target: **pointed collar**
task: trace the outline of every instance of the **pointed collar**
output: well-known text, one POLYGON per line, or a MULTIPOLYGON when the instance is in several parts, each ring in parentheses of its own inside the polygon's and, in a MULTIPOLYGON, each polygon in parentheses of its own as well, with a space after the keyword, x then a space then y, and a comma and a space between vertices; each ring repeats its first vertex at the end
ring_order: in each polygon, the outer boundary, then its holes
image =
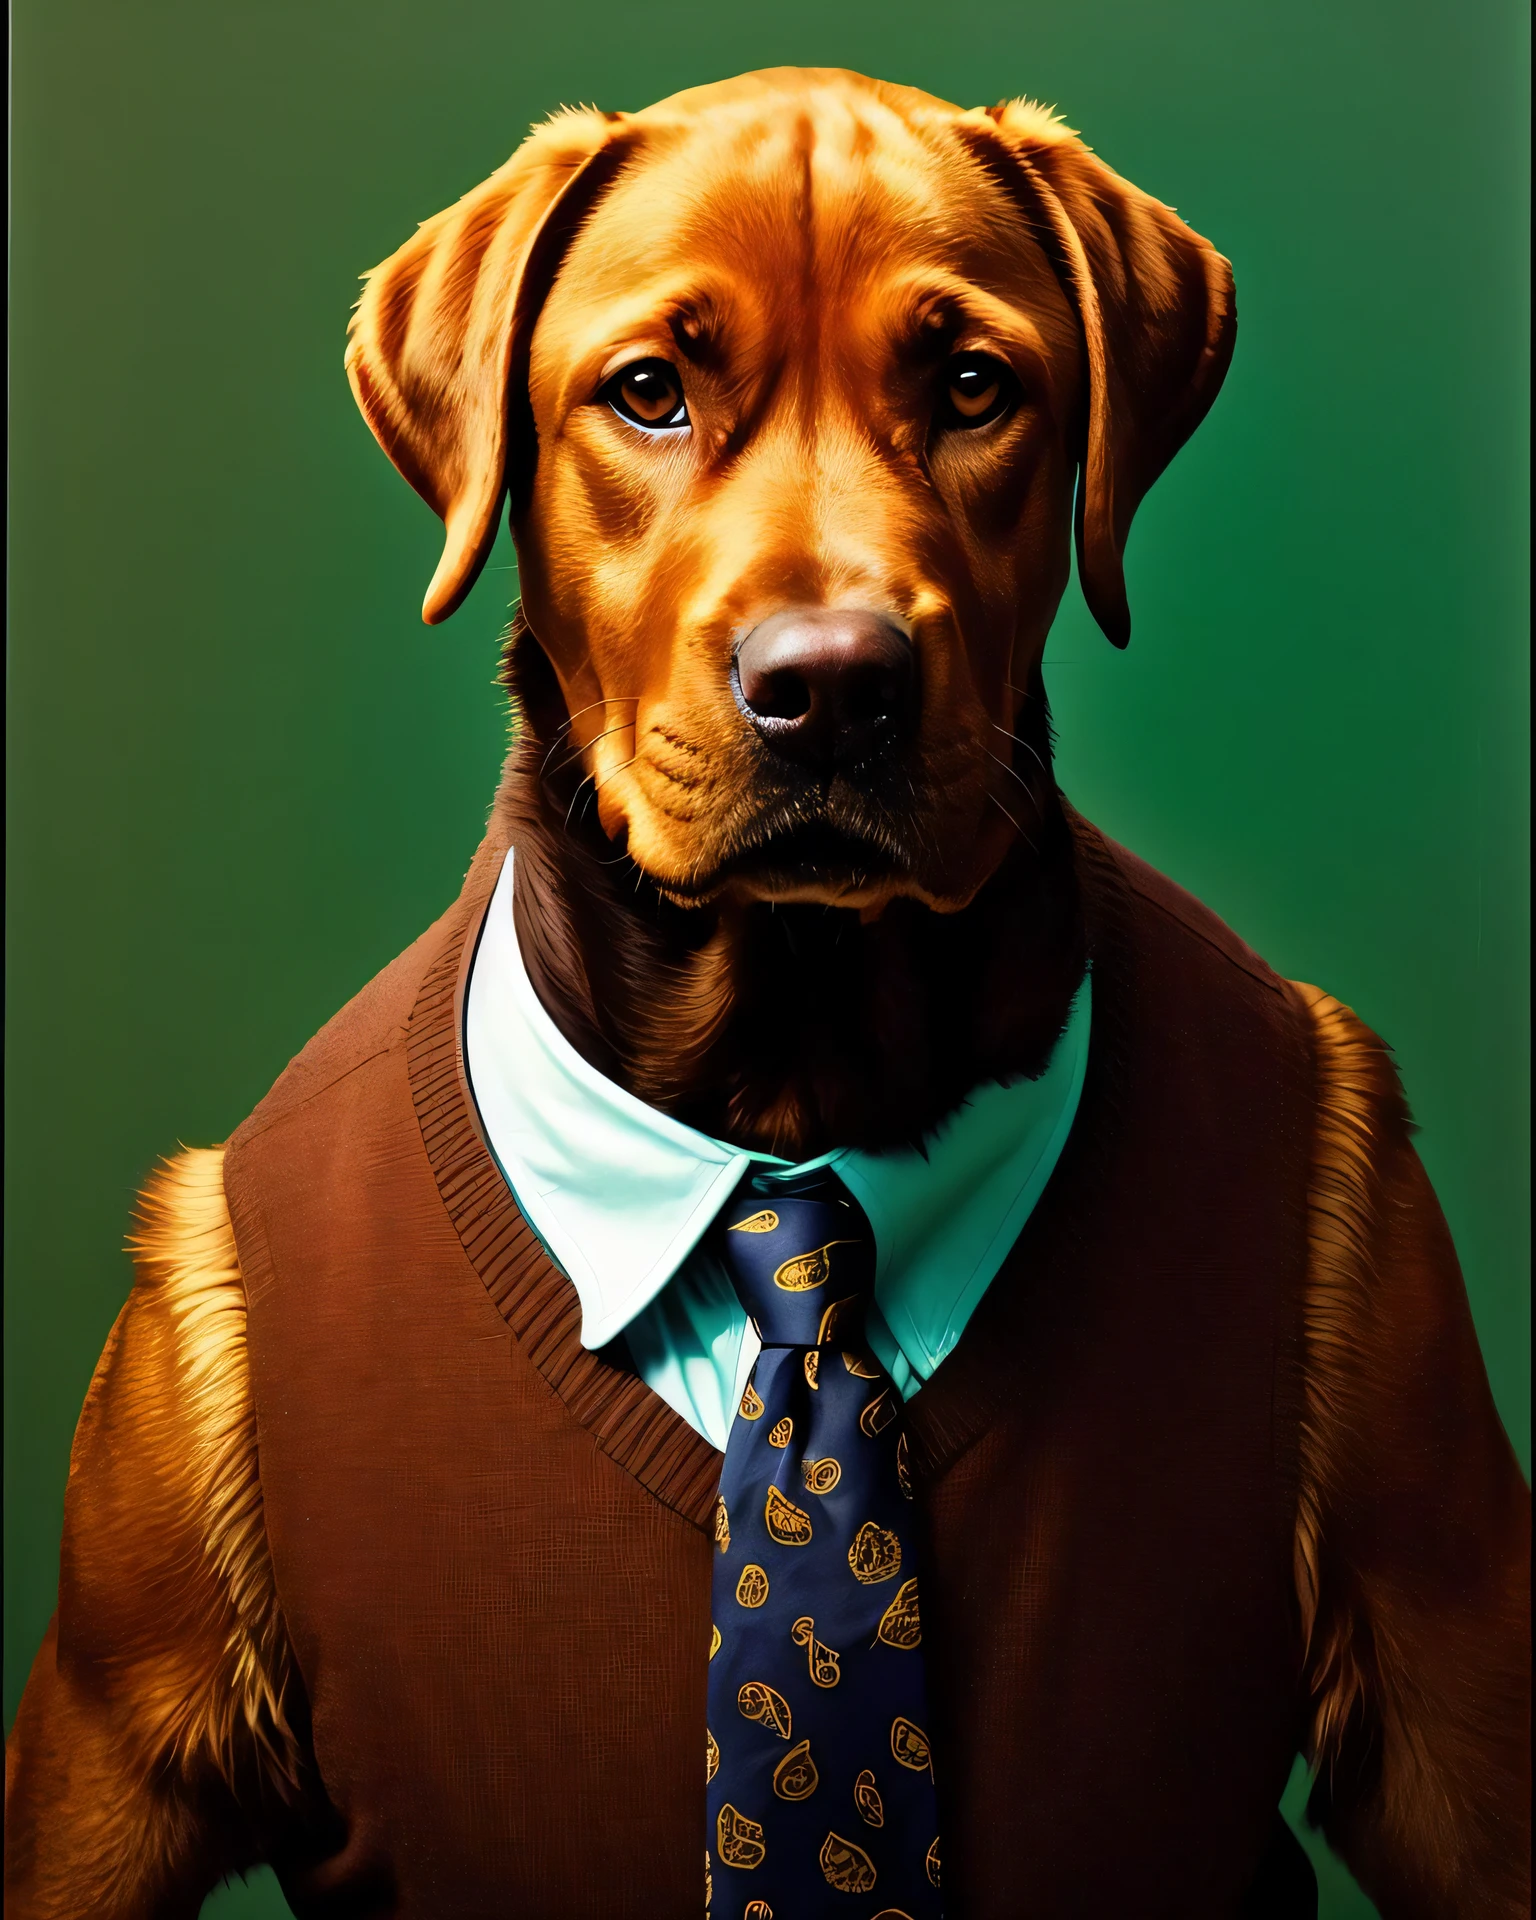
POLYGON ((512 913, 513 855, 509 850, 484 922, 465 999, 463 1043, 467 1073, 489 1143, 520 1209, 576 1290, 582 1313, 582 1345, 603 1347, 645 1309, 681 1266, 751 1163, 788 1175, 830 1163, 866 1210, 877 1244, 876 1295, 892 1336, 924 1379, 949 1351, 1021 1230, 1058 1159, 1075 1115, 1087 1062, 1091 1008, 1091 983, 1085 978, 1051 1059, 1037 1080, 981 1086, 918 1150, 871 1153, 843 1148, 798 1165, 724 1144, 649 1106, 594 1069, 566 1040, 537 997, 522 960, 512 913))

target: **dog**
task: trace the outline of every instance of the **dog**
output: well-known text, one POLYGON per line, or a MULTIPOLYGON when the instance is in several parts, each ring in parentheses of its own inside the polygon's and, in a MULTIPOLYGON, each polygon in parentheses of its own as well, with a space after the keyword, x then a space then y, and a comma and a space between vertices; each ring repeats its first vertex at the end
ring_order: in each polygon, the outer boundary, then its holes
MULTIPOLYGON (((1387 1916, 1528 1912, 1528 1495, 1490 1399, 1459 1273, 1384 1045, 1326 993, 1280 981, 1208 912, 1093 831, 1056 790, 1041 654, 1072 567, 1108 639, 1130 637, 1122 559, 1135 508, 1214 403, 1236 340, 1232 272, 1217 250, 1029 101, 972 111, 844 72, 781 69, 687 92, 638 114, 565 111, 369 276, 350 334, 347 374, 372 433, 446 529, 423 616, 445 620, 479 575, 508 501, 521 589, 505 660, 516 733, 486 841, 457 904, 308 1047, 226 1149, 184 1151, 142 1196, 135 1284, 88 1392, 72 1455, 58 1614, 34 1666, 7 1754, 7 1910, 19 1916, 190 1914, 223 1875, 269 1859, 301 1912, 592 1915, 742 1912, 741 1859, 706 1832, 699 1766, 720 1452, 651 1388, 631 1340, 589 1338, 568 1275, 511 1191, 466 1041, 471 973, 514 851, 510 922, 536 1000, 579 1070, 721 1150, 805 1164, 844 1149, 919 1161, 985 1088, 1043 1086, 1091 982, 1093 1038, 1062 1156, 953 1350, 908 1402, 947 1912, 1302 1914, 1317 1896, 1274 1805, 1298 1749, 1316 1771, 1312 1815, 1387 1916)), ((882 1896, 834 1892, 830 1911, 874 1912, 882 1896)))

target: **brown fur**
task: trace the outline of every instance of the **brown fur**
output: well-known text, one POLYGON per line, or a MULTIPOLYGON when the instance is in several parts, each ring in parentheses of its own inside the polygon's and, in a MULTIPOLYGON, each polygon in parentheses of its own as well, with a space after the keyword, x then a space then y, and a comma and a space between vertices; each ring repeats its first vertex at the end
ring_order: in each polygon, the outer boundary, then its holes
POLYGON ((1315 988, 1301 987, 1317 1033, 1318 1124, 1309 1212, 1311 1263, 1305 1307, 1305 1371, 1295 1563, 1311 1712, 1309 1756, 1317 1776, 1310 1811, 1387 1916, 1513 1916, 1529 1912, 1529 1496, 1492 1406, 1449 1235, 1411 1142, 1408 1112, 1386 1048, 1347 1008, 1315 988))
POLYGON ((369 276, 347 355, 355 392, 383 448, 444 519, 448 539, 424 612, 442 618, 483 565, 504 484, 517 539, 522 607, 508 665, 524 728, 504 793, 519 849, 519 928, 547 1005, 574 1045, 633 1092, 720 1137, 793 1155, 917 1140, 980 1082, 1039 1072, 1082 973, 1083 937, 1051 761, 1040 653, 1066 581, 1076 472, 1080 569, 1094 609, 1117 642, 1128 634, 1121 560, 1134 507, 1212 403, 1231 354, 1235 322, 1230 270, 1213 248, 1031 102, 966 113, 921 93, 826 70, 748 75, 632 115, 563 114, 369 276), (795 603, 884 608, 912 634, 923 694, 915 741, 899 760, 859 779, 808 777, 767 751, 728 691, 733 646, 758 619, 795 603), (984 434, 930 431, 931 391, 948 354, 986 349, 1021 381, 1021 405, 984 434), (600 393, 614 367, 647 355, 674 362, 688 391, 691 432, 662 449, 615 420, 600 393))
POLYGON ((561 766, 562 709, 542 654, 517 622, 506 664, 521 723, 500 796, 518 851, 516 913, 520 943, 541 998, 573 1044, 595 1065, 645 1100, 712 1135, 800 1159, 843 1143, 874 1147, 917 1141, 982 1081, 1036 1075, 1046 1063, 1083 970, 1084 946, 1068 833, 1049 769, 1050 744, 1042 687, 1019 725, 1029 773, 1030 828, 965 912, 944 916, 899 899, 873 920, 839 907, 714 900, 686 910, 669 901, 631 860, 616 853, 585 805, 587 783, 578 766, 561 766))
MULTIPOLYGON (((525 609, 508 658, 523 728, 502 796, 518 844, 518 932, 538 989, 573 1045, 641 1096, 720 1136, 793 1154, 916 1137, 979 1080, 1038 1070, 1082 970, 1083 934, 1053 777, 1040 653, 1067 575, 1075 475, 1079 564, 1090 606, 1116 642, 1128 631, 1121 560, 1133 510, 1212 401, 1233 345, 1231 274, 1215 250, 1028 102, 973 113, 852 75, 776 72, 681 96, 639 115, 563 114, 369 277, 347 359, 356 395, 384 449, 446 524, 425 615, 444 618, 473 583, 510 497, 525 609), (725 690, 734 639, 764 613, 795 601, 893 610, 915 637, 924 695, 920 727, 898 781, 808 784, 771 765, 725 690), (915 426, 940 353, 978 341, 1016 367, 1029 401, 989 440, 943 446, 915 426), (616 352, 658 352, 688 368, 697 434, 685 458, 627 441, 594 398, 616 352), (766 880, 753 855, 800 829, 832 830, 863 850, 766 880)), ((1489 1399, 1457 1269, 1382 1048, 1345 1010, 1307 988, 1317 1034, 1318 1100, 1295 1568, 1319 1819, 1389 1917, 1524 1911, 1529 1502, 1489 1399)), ((31 1677, 7 1755, 7 1910, 21 1916, 190 1914, 218 1875, 262 1854, 269 1813, 291 1803, 290 1831, 324 1815, 265 1542, 239 1279, 216 1153, 183 1155, 146 1193, 137 1282, 92 1383, 72 1462, 58 1618, 31 1677)))
MULTIPOLYGON (((1317 1816, 1388 1916, 1516 1915, 1527 1911, 1528 1697, 1524 1660, 1529 1508, 1496 1420, 1442 1422, 1457 1437, 1427 1478, 1416 1461, 1409 1342, 1382 1336, 1397 1320, 1436 1340, 1454 1400, 1477 1361, 1470 1324, 1441 1305, 1449 1243, 1407 1138, 1407 1116, 1386 1049, 1344 1007, 1304 986, 1318 1037, 1319 1114, 1310 1207, 1301 1467, 1294 1558, 1317 1816), (1383 1464, 1397 1448, 1415 1457, 1407 1507, 1381 1509, 1400 1477, 1383 1464), (1444 1567, 1466 1569, 1469 1539, 1445 1537, 1460 1516, 1470 1525, 1479 1573, 1447 1582, 1444 1567)), ((7 1886, 16 1914, 134 1916, 196 1911, 197 1890, 256 1854, 262 1798, 289 1796, 303 1766, 285 1708, 296 1687, 260 1522, 261 1498, 245 1366, 243 1295, 219 1179, 220 1151, 183 1154, 147 1190, 138 1242, 139 1281, 97 1370, 74 1450, 61 1609, 72 1625, 62 1652, 52 1631, 37 1660, 7 1756, 7 1886), (44 1844, 63 1823, 68 1849, 44 1844)))
POLYGON ((144 1192, 134 1244, 139 1278, 97 1368, 72 1448, 57 1623, 38 1655, 7 1755, 7 1910, 47 1916, 195 1913, 210 1874, 233 1869, 258 1856, 254 1827, 264 1803, 293 1800, 299 1788, 300 1748, 289 1713, 293 1666, 276 1601, 264 1527, 253 1408, 245 1350, 245 1298, 222 1186, 222 1151, 187 1151, 161 1169, 144 1192), (68 1848, 43 1845, 60 1821, 68 1826, 68 1848))
POLYGON ((1337 1001, 1313 988, 1300 986, 1314 1021, 1318 1051, 1318 1134, 1309 1204, 1310 1278, 1305 1317, 1306 1366, 1296 1538, 1295 1577, 1311 1677, 1310 1753, 1315 1767, 1325 1773, 1336 1765, 1347 1729, 1364 1708, 1365 1687, 1348 1614, 1328 1615, 1322 1607, 1325 1515, 1334 1503, 1336 1470, 1347 1428, 1341 1396, 1348 1356, 1360 1334, 1358 1294, 1371 1269, 1376 1208, 1373 1151, 1385 1117, 1396 1131, 1405 1120, 1401 1095, 1385 1051, 1337 1001))

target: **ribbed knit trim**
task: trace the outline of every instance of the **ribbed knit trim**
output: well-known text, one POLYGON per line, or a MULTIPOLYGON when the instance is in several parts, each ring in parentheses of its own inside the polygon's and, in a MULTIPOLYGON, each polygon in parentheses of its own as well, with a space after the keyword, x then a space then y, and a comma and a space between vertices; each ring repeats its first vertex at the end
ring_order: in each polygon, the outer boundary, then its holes
POLYGON ((446 1211, 470 1261, 524 1353, 602 1450, 659 1500, 704 1532, 711 1529, 722 1456, 637 1376, 614 1366, 580 1344, 581 1313, 574 1288, 552 1263, 521 1213, 483 1139, 463 1069, 462 992, 492 888, 474 884, 482 872, 493 881, 500 862, 479 857, 443 946, 424 976, 411 1014, 407 1042, 410 1086, 425 1149, 446 1211))
MULTIPOLYGON (((410 1083, 422 1137, 443 1202, 468 1257, 528 1358, 601 1448, 661 1501, 706 1532, 711 1527, 722 1456, 639 1378, 580 1345, 580 1309, 574 1287, 554 1266, 519 1210, 482 1134, 463 1066, 463 999, 471 962, 505 844, 494 820, 440 950, 425 974, 411 1015, 407 1044, 410 1083)), ((1108 842, 1069 808, 1095 977, 1095 1015, 1087 1077, 1071 1136, 1042 1198, 954 1350, 907 1409, 915 1479, 930 1483, 993 1423, 1013 1391, 1003 1334, 1020 1288, 1036 1285, 1075 1243, 1077 1208, 1090 1207, 1115 1130, 1131 969, 1126 933, 1128 890, 1108 842)))

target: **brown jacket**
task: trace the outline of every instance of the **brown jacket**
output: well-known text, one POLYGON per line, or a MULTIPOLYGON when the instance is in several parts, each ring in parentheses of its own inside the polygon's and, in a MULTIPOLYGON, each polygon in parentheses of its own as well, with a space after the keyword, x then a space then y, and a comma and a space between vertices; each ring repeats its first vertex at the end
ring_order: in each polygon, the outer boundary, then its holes
MULTIPOLYGON (((539 1251, 478 1135, 457 1042, 464 965, 506 842, 494 825, 456 905, 314 1040, 219 1156, 184 1156, 150 1193, 139 1283, 98 1371, 75 1444, 59 1620, 36 1665, 9 1755, 7 1872, 15 1913, 186 1913, 226 1866, 271 1857, 301 1913, 564 1916, 696 1915, 703 1899, 704 1701, 716 1452, 630 1373, 580 1348, 574 1293, 539 1251)), ((1387 1916, 1525 1912, 1525 1619, 1529 1500, 1490 1400, 1455 1259, 1381 1044, 1332 1000, 1281 981, 1188 896, 1085 828, 1078 845, 1095 973, 1095 1034, 1078 1122, 1046 1193, 955 1351, 911 1405, 948 1911, 957 1916, 1302 1913, 1274 1809, 1298 1748, 1319 1764, 1318 1811, 1387 1916)))

